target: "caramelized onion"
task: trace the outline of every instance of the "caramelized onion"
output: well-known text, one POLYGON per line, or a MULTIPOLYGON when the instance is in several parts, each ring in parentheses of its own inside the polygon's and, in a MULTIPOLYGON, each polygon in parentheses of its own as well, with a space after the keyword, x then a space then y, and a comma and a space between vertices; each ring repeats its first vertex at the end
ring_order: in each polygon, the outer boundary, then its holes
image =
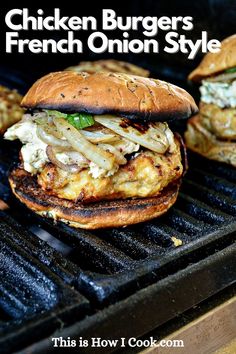
POLYGON ((119 136, 118 136, 108 129, 103 129, 102 131, 96 130, 98 131, 94 131, 82 130, 80 131, 90 142, 95 143, 107 143, 114 142, 119 140, 119 136), (107 133, 103 132, 104 130, 108 131, 107 133))
POLYGON ((63 135, 68 141, 76 151, 78 151, 84 155, 87 159, 93 162, 102 168, 108 171, 112 169, 115 163, 115 156, 93 144, 86 139, 83 134, 71 125, 63 118, 55 118, 53 121, 57 128, 63 135))
POLYGON ((107 150, 111 152, 116 158, 116 160, 119 165, 123 165, 127 163, 127 161, 125 157, 124 157, 120 151, 119 151, 113 146, 109 144, 99 144, 98 146, 104 149, 105 150, 107 150))
MULTIPOLYGON (((165 130, 169 129, 167 125, 162 123, 154 123, 147 125, 143 125, 143 130, 138 129, 130 122, 121 118, 115 116, 105 115, 94 116, 95 121, 96 121, 120 135, 135 143, 139 144, 144 147, 155 152, 162 154, 166 152, 169 147, 169 142, 167 138, 165 130)), ((142 125, 139 126, 142 127, 142 125)))
POLYGON ((60 139, 56 137, 52 134, 51 128, 48 126, 44 126, 38 125, 37 128, 37 134, 40 139, 45 143, 49 145, 54 147, 58 147, 62 149, 63 150, 72 150, 72 146, 65 140, 60 139))
POLYGON ((83 168, 84 167, 81 167, 76 164, 65 164, 58 160, 56 156, 52 146, 47 146, 46 151, 47 156, 51 163, 52 163, 61 169, 68 172, 72 173, 76 173, 80 172, 83 168))

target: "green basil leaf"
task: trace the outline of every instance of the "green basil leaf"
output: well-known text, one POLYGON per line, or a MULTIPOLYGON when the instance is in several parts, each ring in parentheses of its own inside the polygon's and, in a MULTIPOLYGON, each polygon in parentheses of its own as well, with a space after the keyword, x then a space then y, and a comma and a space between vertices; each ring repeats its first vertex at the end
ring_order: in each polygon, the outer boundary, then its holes
POLYGON ((91 114, 83 113, 78 113, 70 114, 62 113, 58 111, 54 110, 45 110, 49 116, 51 115, 55 117, 61 117, 65 119, 73 126, 77 129, 79 130, 93 125, 95 122, 92 115, 91 114))
POLYGON ((95 122, 92 115, 83 113, 77 113, 73 114, 68 114, 66 120, 73 126, 78 129, 82 129, 93 125, 95 122))
POLYGON ((236 72, 236 67, 235 67, 225 70, 225 73, 232 73, 236 72))

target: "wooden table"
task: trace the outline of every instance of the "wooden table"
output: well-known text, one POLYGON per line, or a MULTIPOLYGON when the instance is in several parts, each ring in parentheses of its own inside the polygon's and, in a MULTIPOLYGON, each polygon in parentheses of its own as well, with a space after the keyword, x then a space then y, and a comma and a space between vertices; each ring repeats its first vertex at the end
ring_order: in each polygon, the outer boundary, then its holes
POLYGON ((201 316, 165 338, 165 340, 183 340, 185 346, 181 348, 175 348, 159 347, 146 349, 140 353, 145 354, 214 354, 236 354, 236 295, 234 297, 201 316))

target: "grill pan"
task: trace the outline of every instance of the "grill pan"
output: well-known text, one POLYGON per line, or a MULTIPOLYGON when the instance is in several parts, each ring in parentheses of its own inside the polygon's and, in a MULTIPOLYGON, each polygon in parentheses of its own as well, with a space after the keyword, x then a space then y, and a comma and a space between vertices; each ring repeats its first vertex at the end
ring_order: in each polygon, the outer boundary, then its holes
MULTIPOLYGON (((189 155, 190 167, 184 179, 177 202, 165 216, 150 222, 119 229, 90 231, 73 229, 62 223, 55 224, 32 213, 17 201, 11 194, 6 176, 11 165, 17 160, 19 144, 0 141, 0 198, 11 207, 7 210, 0 212, 0 272, 1 276, 0 297, 0 340, 2 354, 28 348, 32 353, 47 352, 54 350, 50 339, 52 335, 75 338, 104 337, 102 338, 140 337, 213 295, 235 283, 236 275, 236 246, 235 242, 236 226, 236 173, 234 168, 201 158, 193 154, 189 155), (177 239, 183 243, 177 247, 173 241, 177 239)), ((24 90, 27 80, 18 73, 12 72, 7 75, 5 70, 0 69, 1 82, 24 90)), ((112 352, 113 348, 104 348, 104 352, 112 352)))

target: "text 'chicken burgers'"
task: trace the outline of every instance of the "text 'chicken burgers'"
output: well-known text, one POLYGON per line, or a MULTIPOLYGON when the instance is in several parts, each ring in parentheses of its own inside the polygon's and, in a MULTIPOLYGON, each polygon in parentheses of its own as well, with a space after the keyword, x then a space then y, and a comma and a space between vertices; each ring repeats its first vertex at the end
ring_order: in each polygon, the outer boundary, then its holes
POLYGON ((208 53, 203 59, 199 66, 189 75, 189 79, 194 81, 201 82, 200 92, 201 92, 200 112, 194 117, 189 120, 187 131, 185 135, 187 146, 192 150, 210 159, 216 160, 228 163, 236 167, 236 34, 223 40, 220 52, 216 53, 208 53))
POLYGON ((58 72, 47 75, 36 82, 23 99, 22 105, 32 112, 25 115, 22 121, 9 129, 5 135, 8 140, 20 139, 23 144, 21 151, 21 165, 12 171, 9 178, 12 189, 16 196, 31 209, 42 215, 66 222, 72 226, 90 229, 103 227, 122 226, 148 220, 164 213, 172 206, 176 199, 183 170, 181 159, 181 141, 168 127, 167 121, 180 118, 186 118, 196 112, 197 108, 192 97, 182 89, 162 81, 124 74, 106 73, 93 73, 58 72))

